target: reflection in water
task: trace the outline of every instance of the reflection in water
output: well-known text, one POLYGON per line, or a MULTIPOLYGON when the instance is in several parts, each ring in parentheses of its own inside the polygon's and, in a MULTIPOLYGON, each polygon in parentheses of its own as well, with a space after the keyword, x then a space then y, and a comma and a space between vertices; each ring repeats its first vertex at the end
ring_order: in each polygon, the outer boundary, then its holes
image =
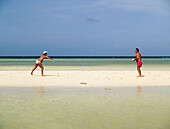
POLYGON ((39 92, 40 94, 44 94, 45 92, 44 87, 42 86, 40 86, 39 92))
POLYGON ((31 87, 25 88, 12 88, 0 87, 0 129, 57 129, 123 129, 168 129, 169 125, 169 121, 170 115, 169 111, 170 107, 170 87, 163 87, 158 88, 154 87, 149 88, 147 87, 135 87, 117 88, 113 87, 107 92, 102 88, 79 88, 64 88, 46 87, 40 86, 42 87, 35 87, 34 91, 31 87), (136 94, 141 94, 142 90, 142 94, 138 100, 136 94), (48 93, 47 95, 44 93, 48 93))
POLYGON ((142 90, 141 86, 137 86, 137 96, 141 96, 140 95, 142 91, 142 90))

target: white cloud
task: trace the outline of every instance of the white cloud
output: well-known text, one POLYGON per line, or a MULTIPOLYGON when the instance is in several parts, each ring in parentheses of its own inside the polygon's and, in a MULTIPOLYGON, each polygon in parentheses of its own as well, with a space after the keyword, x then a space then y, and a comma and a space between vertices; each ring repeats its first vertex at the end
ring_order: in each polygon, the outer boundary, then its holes
POLYGON ((163 0, 99 0, 96 4, 100 5, 101 6, 105 6, 109 8, 119 8, 131 11, 142 11, 155 13, 160 14, 168 14, 168 9, 166 5, 167 2, 163 0))

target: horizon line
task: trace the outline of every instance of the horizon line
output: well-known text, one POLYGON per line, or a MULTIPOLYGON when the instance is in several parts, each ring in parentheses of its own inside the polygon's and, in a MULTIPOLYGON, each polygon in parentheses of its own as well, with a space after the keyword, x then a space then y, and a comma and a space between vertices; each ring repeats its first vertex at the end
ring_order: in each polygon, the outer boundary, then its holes
MULTIPOLYGON (((137 56, 51 56, 49 57, 56 58, 133 58, 137 56)), ((41 56, 0 56, 0 58, 38 58, 41 56)), ((170 56, 142 56, 142 58, 170 58, 170 56)))

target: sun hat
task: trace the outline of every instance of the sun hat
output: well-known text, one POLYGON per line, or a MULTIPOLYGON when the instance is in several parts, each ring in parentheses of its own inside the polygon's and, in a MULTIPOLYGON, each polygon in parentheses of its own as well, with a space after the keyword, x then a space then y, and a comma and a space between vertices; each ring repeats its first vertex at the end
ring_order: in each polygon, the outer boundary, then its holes
POLYGON ((47 54, 47 51, 44 51, 43 54, 47 54))

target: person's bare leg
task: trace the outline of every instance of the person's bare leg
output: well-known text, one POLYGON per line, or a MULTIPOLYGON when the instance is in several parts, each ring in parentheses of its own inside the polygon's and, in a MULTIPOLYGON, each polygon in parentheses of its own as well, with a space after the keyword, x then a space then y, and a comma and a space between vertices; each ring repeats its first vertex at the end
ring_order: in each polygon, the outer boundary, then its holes
POLYGON ((38 65, 36 63, 34 67, 32 70, 31 74, 32 76, 35 69, 36 69, 38 65))
POLYGON ((138 77, 142 77, 140 67, 137 67, 137 68, 139 75, 138 77))
POLYGON ((43 73, 44 68, 42 64, 40 62, 39 65, 41 69, 41 75, 44 76, 43 73))

